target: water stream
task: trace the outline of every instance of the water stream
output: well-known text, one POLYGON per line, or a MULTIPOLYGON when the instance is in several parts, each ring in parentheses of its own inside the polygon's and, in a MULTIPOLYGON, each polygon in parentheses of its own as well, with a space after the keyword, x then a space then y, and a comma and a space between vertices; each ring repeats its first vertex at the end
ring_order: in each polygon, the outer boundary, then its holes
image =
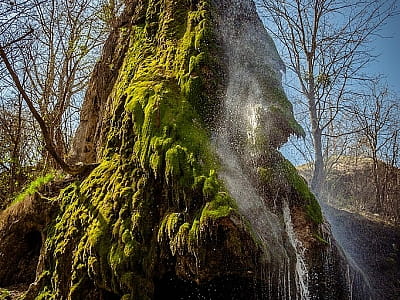
POLYGON ((300 293, 301 299, 310 299, 310 295, 308 287, 308 272, 304 254, 305 250, 300 241, 298 240, 294 231, 293 224, 291 218, 291 212, 288 204, 285 200, 283 208, 283 214, 285 225, 286 232, 288 236, 290 243, 295 250, 296 248, 296 279, 297 289, 300 293))

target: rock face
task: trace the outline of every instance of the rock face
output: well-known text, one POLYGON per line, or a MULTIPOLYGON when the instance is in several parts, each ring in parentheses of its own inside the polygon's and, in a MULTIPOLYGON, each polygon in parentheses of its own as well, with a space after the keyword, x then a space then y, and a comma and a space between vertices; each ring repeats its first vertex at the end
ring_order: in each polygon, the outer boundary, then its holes
POLYGON ((172 299, 344 299, 348 290, 342 276, 337 251, 329 246, 319 205, 291 164, 282 157, 276 149, 291 134, 302 135, 302 130, 293 118, 291 105, 282 91, 279 73, 284 67, 270 38, 263 29, 252 0, 219 1, 197 0, 140 0, 126 2, 126 8, 117 27, 112 32, 92 78, 86 98, 71 160, 99 164, 87 177, 70 185, 52 200, 58 208, 51 220, 41 231, 44 241, 40 260, 43 264, 38 270, 35 281, 26 294, 26 298, 83 299, 165 299, 166 294, 172 299))
POLYGON ((394 227, 377 221, 372 220, 357 214, 338 209, 324 204, 324 212, 332 227, 333 234, 341 244, 343 249, 352 262, 359 270, 373 295, 372 299, 396 299, 400 293, 400 232, 398 227, 394 227))

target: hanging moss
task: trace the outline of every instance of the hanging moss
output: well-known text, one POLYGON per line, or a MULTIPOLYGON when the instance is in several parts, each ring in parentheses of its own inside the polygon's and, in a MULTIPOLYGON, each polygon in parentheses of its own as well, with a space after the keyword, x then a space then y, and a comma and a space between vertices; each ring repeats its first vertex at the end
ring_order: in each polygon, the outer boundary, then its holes
POLYGON ((58 197, 62 204, 57 218, 50 228, 46 244, 47 251, 55 256, 46 263, 50 276, 40 295, 54 294, 56 298, 82 298, 93 286, 128 299, 151 299, 154 287, 155 267, 160 259, 157 253, 162 249, 173 255, 198 255, 204 242, 201 238, 202 232, 209 234, 214 230, 212 225, 217 219, 227 217, 238 211, 233 201, 227 194, 215 171, 217 167, 215 156, 210 146, 210 135, 204 124, 201 111, 212 96, 204 87, 201 75, 210 65, 208 57, 211 36, 208 1, 198 1, 198 5, 189 5, 181 1, 166 1, 162 16, 157 16, 160 5, 159 1, 149 1, 146 16, 146 22, 129 29, 131 41, 114 87, 109 97, 109 122, 102 159, 99 166, 82 182, 69 187, 58 197))
POLYGON ((286 190, 286 197, 294 199, 294 203, 290 203, 293 205, 303 207, 308 217, 317 225, 323 223, 323 218, 320 206, 314 195, 311 192, 305 179, 299 175, 295 167, 286 159, 281 154, 276 154, 274 157, 274 162, 269 166, 258 168, 258 175, 261 181, 266 184, 272 191, 281 189, 286 190), (295 194, 295 197, 290 197, 291 192, 295 194))
POLYGON ((5 289, 0 289, 0 300, 4 300, 9 299, 11 295, 9 291, 5 289))
POLYGON ((319 224, 323 223, 323 219, 320 206, 314 195, 311 192, 305 179, 299 175, 296 169, 288 160, 284 160, 283 164, 286 172, 286 177, 290 184, 295 190, 298 194, 300 199, 304 200, 306 212, 308 216, 315 224, 319 224))

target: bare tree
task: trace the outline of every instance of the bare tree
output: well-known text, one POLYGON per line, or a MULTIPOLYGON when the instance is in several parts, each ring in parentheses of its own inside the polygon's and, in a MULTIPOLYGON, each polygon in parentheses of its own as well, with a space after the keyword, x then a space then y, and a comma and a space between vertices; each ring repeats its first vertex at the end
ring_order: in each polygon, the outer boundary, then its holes
POLYGON ((1 79, 8 82, 12 81, 39 125, 46 150, 44 154, 44 162, 49 161, 49 154, 60 167, 69 173, 77 173, 76 167, 72 167, 65 163, 65 158, 68 148, 69 139, 78 115, 80 104, 91 70, 98 55, 100 47, 105 37, 104 23, 99 19, 99 12, 104 5, 99 1, 52 0, 47 1, 33 0, 26 1, 2 3, 0 7, 7 15, 0 19, 0 55, 10 77, 1 79), (17 38, 15 32, 26 32, 17 38), (21 84, 20 77, 27 78, 21 84))
POLYGON ((375 211, 380 212, 387 197, 389 190, 390 177, 398 161, 399 151, 400 117, 400 108, 396 96, 390 93, 388 88, 381 85, 376 81, 369 87, 369 93, 362 97, 353 108, 354 115, 360 129, 358 135, 358 139, 363 141, 368 155, 372 160, 372 172, 375 191, 375 211))
POLYGON ((118 19, 125 7, 125 0, 99 0, 99 6, 100 8, 98 16, 99 18, 108 28, 110 30, 116 26, 118 21, 118 19))
POLYGON ((396 1, 356 0, 347 1, 343 0, 258 0, 259 7, 271 24, 269 31, 280 43, 286 51, 288 69, 294 73, 298 83, 290 87, 303 95, 304 103, 308 111, 314 159, 314 169, 311 184, 312 190, 319 195, 325 179, 325 171, 324 146, 324 139, 329 136, 328 132, 330 127, 348 105, 348 92, 357 81, 365 78, 360 72, 373 58, 367 47, 370 38, 376 34, 388 18, 396 13, 396 1))
POLYGON ((0 190, 1 198, 0 204, 5 203, 8 197, 16 192, 25 181, 25 175, 22 166, 26 158, 24 151, 26 144, 24 143, 28 141, 26 126, 26 121, 22 107, 22 101, 20 97, 16 96, 15 98, 3 99, 0 102, 0 172, 1 176, 0 185, 0 190), (12 106, 12 110, 8 108, 12 106))
POLYGON ((68 1, 52 0, 45 6, 39 4, 38 0, 35 0, 36 4, 34 12, 35 22, 32 27, 36 28, 34 34, 34 43, 27 49, 23 49, 24 65, 28 79, 28 83, 24 88, 32 100, 37 106, 40 113, 48 127, 50 136, 55 143, 57 153, 63 158, 67 152, 68 142, 64 134, 65 130, 66 113, 69 109, 72 116, 78 114, 81 100, 89 77, 90 72, 98 54, 98 50, 104 39, 104 32, 95 13, 98 8, 91 6, 91 0, 77 1, 68 1))

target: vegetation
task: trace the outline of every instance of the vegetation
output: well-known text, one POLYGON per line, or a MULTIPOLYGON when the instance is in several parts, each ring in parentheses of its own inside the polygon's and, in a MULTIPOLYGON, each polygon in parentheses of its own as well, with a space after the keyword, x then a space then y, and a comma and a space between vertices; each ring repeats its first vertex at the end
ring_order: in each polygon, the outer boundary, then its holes
POLYGON ((288 160, 281 156, 275 157, 275 162, 266 168, 261 167, 258 169, 258 173, 263 183, 267 185, 272 190, 281 189, 283 188, 287 190, 287 197, 292 203, 290 204, 297 206, 304 206, 307 215, 315 225, 323 224, 323 218, 319 204, 314 195, 310 190, 306 181, 303 177, 299 175, 296 169, 288 160))
POLYGON ((10 295, 10 292, 9 291, 4 289, 0 289, 0 300, 4 300, 9 299, 10 295))
POLYGON ((22 188, 28 174, 25 170, 31 168, 44 172, 50 169, 63 167, 66 171, 75 172, 65 158, 71 147, 72 136, 75 130, 84 93, 90 74, 109 29, 110 16, 106 19, 101 12, 107 10, 109 15, 118 13, 120 1, 71 1, 55 0, 44 7, 40 1, 28 0, 21 3, 14 1, 3 1, 0 5, 0 67, 3 75, 0 81, 0 137, 1 143, 0 152, 1 196, 0 201, 9 202, 10 198, 22 188), (2 185, 9 186, 3 189, 2 185))
POLYGON ((50 173, 46 175, 39 177, 33 181, 29 183, 27 187, 23 189, 21 193, 16 196, 15 198, 11 203, 11 205, 18 203, 25 199, 26 196, 32 195, 39 191, 41 187, 42 187, 47 184, 54 179, 55 175, 50 173))
POLYGON ((130 44, 119 72, 118 80, 109 97, 109 127, 100 164, 83 182, 70 186, 60 196, 61 210, 50 228, 46 244, 47 251, 55 254, 48 262, 49 272, 45 287, 56 297, 83 297, 92 284, 127 298, 149 299, 154 291, 151 282, 161 258, 156 254, 161 250, 166 257, 179 253, 189 257, 189 264, 198 261, 208 246, 200 236, 214 233, 215 220, 237 213, 233 200, 228 196, 215 171, 217 166, 210 145, 209 134, 199 113, 204 107, 198 99, 207 103, 213 94, 204 88, 201 73, 210 72, 213 62, 207 61, 207 54, 212 46, 208 1, 202 1, 192 10, 183 2, 170 2, 165 11, 165 16, 158 15, 155 10, 157 2, 153 1, 142 14, 147 16, 142 23, 121 28, 121 34, 129 34, 130 44), (69 265, 72 271, 71 276, 63 279, 64 270, 69 265))
MULTIPOLYGON (((213 1, 205 0, 194 1, 150 0, 136 6, 129 2, 120 17, 113 18, 113 12, 119 11, 118 1, 110 1, 101 14, 113 29, 107 44, 118 43, 105 49, 95 69, 95 75, 89 86, 101 91, 88 89, 80 128, 88 135, 82 141, 97 161, 87 173, 68 172, 74 176, 64 182, 59 194, 46 202, 32 201, 29 211, 15 211, 12 217, 18 219, 20 213, 29 222, 13 222, 11 227, 16 233, 21 225, 24 233, 17 242, 22 250, 30 247, 30 234, 34 233, 39 256, 35 284, 30 286, 24 297, 42 299, 114 299, 152 299, 161 281, 184 280, 200 286, 219 277, 236 277, 253 283, 264 278, 264 270, 260 271, 260 264, 272 264, 276 262, 267 253, 273 243, 284 243, 285 237, 279 233, 276 241, 263 241, 253 233, 249 221, 240 215, 238 206, 217 175, 220 167, 211 144, 211 131, 216 117, 220 111, 219 86, 225 64, 223 55, 215 36, 215 19, 213 1), (37 216, 44 207, 48 207, 39 221, 37 216), (88 111, 93 114, 93 119, 85 115, 88 111), (92 146, 94 136, 99 139, 92 146)), ((319 233, 322 217, 318 203, 304 181, 289 162, 279 155, 275 148, 291 133, 302 134, 302 129, 293 118, 291 105, 280 89, 273 88, 271 83, 265 89, 273 104, 269 113, 284 124, 276 143, 272 143, 264 149, 262 160, 278 159, 260 170, 259 175, 274 196, 285 198, 300 212, 297 219, 311 226, 309 245, 322 240, 311 235, 319 233)), ((50 133, 44 146, 52 152, 57 140, 48 126, 60 127, 59 119, 51 121, 39 109, 41 104, 32 102, 33 107, 42 119, 42 134, 50 133)), ((54 175, 49 174, 34 181, 17 197, 18 201, 35 192, 53 179, 54 175)), ((3 59, 18 88, 28 106, 32 93, 24 95, 23 84, 4 51, 3 59)), ((70 53, 85 51, 85 47, 74 46, 70 53)), ((61 151, 56 154, 68 165, 61 151)), ((10 216, 5 210, 3 219, 7 222, 10 216)), ((56 113, 63 115, 65 111, 61 110, 56 113)))

